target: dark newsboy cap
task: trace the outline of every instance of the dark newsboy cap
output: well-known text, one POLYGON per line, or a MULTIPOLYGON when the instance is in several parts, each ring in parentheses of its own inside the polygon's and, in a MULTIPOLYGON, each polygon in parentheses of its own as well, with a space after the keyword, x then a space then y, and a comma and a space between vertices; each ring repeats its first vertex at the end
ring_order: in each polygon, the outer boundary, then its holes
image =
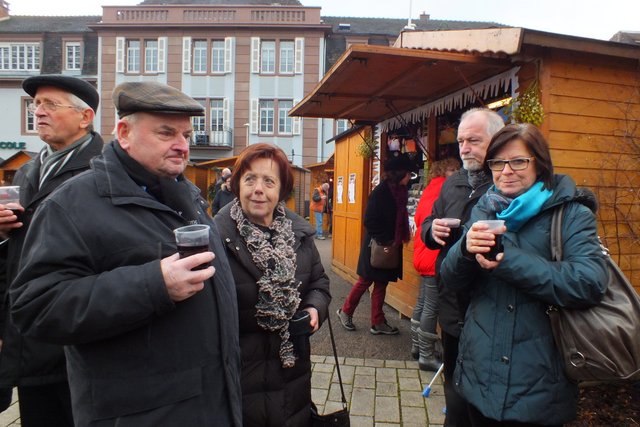
POLYGON ((99 104, 99 95, 96 89, 89 83, 84 80, 72 76, 54 75, 40 75, 27 78, 23 81, 22 86, 25 92, 29 94, 31 97, 35 97, 39 87, 44 86, 49 86, 62 89, 76 96, 88 104, 95 112, 99 104))
POLYGON ((194 99, 175 88, 161 83, 153 82, 127 82, 119 85, 113 90, 112 98, 120 118, 137 112, 141 112, 165 114, 179 114, 193 116, 204 116, 204 107, 194 99))

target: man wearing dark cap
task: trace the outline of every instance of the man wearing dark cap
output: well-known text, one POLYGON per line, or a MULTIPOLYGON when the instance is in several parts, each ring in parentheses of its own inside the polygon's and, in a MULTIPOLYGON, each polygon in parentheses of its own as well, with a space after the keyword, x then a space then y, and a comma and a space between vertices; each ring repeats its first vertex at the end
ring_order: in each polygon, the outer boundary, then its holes
MULTIPOLYGON (((36 209, 47 196, 68 179, 88 169, 90 159, 101 153, 104 145, 101 136, 93 131, 93 120, 100 100, 96 89, 86 81, 73 77, 57 75, 41 75, 28 78, 23 82, 23 88, 33 99, 30 109, 33 113, 39 136, 46 144, 37 157, 27 163, 18 170, 12 184, 20 187, 20 206, 10 206, 20 211, 17 216, 6 206, 0 204, 0 234, 5 241, 0 250, 0 256, 5 267, 2 295, 16 275, 21 252, 25 243, 25 238, 36 209)), ((9 319, 8 298, 4 298, 1 316, 2 348, 0 355, 0 385, 7 387, 17 386, 22 426, 26 427, 39 426, 73 426, 64 352, 62 346, 43 343, 20 335, 9 319)), ((38 243, 48 242, 48 238, 40 236, 38 243)))
POLYGON ((73 180, 47 199, 35 216, 11 295, 13 320, 25 335, 65 346, 74 417, 77 426, 105 427, 109 426, 166 427, 241 426, 240 359, 237 306, 234 283, 220 238, 197 188, 184 177, 192 132, 191 117, 204 115, 201 104, 174 88, 160 83, 138 82, 121 84, 114 89, 113 102, 118 112, 117 139, 107 145, 102 155, 91 161, 91 170, 73 180), (209 225, 210 250, 180 259, 172 230, 182 226, 199 223, 209 225), (47 235, 47 245, 34 244, 47 235))

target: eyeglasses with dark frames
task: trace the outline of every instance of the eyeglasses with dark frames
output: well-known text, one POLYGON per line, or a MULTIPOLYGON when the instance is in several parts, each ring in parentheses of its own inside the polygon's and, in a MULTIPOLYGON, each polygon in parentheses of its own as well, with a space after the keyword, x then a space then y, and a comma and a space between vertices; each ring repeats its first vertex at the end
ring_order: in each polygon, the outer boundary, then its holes
POLYGON ((37 104, 32 102, 28 104, 27 109, 31 112, 35 112, 38 107, 42 107, 45 112, 54 112, 61 108, 69 108, 80 109, 80 107, 72 105, 68 105, 60 104, 53 102, 49 101, 45 101, 37 104))
POLYGON ((530 161, 535 160, 535 157, 521 157, 508 160, 495 159, 491 159, 486 161, 488 166, 490 170, 495 171, 503 171, 507 163, 513 171, 518 171, 527 169, 529 165, 530 161))

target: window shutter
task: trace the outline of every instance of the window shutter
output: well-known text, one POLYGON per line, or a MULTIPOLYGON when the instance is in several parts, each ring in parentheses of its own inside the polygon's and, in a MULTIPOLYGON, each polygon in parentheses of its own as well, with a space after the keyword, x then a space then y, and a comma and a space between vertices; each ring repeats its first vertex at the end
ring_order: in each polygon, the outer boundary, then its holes
POLYGON ((167 41, 167 37, 159 37, 158 40, 158 73, 165 73, 166 67, 166 62, 165 58, 167 41))
POLYGON ((258 134, 259 124, 259 100, 254 98, 255 99, 251 99, 250 118, 250 134, 258 134))
POLYGON ((223 98, 223 130, 232 129, 232 127, 230 121, 230 117, 229 98, 224 97, 226 98, 223 98))
POLYGON ((303 74, 304 60, 304 38, 295 38, 295 68, 294 70, 295 74, 303 74))
POLYGON ((125 37, 116 37, 116 73, 124 73, 124 59, 125 41, 125 37))
POLYGON ((183 37, 183 47, 182 70, 183 73, 190 73, 191 69, 191 37, 183 37))
POLYGON ((235 38, 233 37, 225 37, 225 47, 224 70, 225 73, 232 73, 233 55, 233 46, 235 38))
MULTIPOLYGON (((301 133, 302 118, 294 116, 293 118, 292 116, 292 133, 295 135, 300 135, 301 133)), ((293 105, 293 106, 297 105, 298 102, 299 104, 299 100, 294 100, 293 105)))
POLYGON ((260 69, 260 38, 256 37, 251 37, 251 73, 259 73, 260 69))

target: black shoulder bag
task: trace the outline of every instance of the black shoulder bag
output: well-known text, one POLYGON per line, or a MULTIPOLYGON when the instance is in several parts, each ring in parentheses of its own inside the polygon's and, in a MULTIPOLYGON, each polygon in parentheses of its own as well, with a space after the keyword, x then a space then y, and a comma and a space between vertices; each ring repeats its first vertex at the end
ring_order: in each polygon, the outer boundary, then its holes
POLYGON ((328 316, 327 319, 332 347, 340 386, 343 409, 330 414, 321 415, 317 413, 317 408, 313 402, 311 404, 311 427, 349 427, 350 425, 349 410, 348 412, 347 402, 344 391, 336 348, 334 337, 331 325, 330 316, 328 316))
MULTIPOLYGON (((564 362, 566 375, 573 381, 594 381, 601 382, 640 379, 640 297, 618 266, 611 258, 607 248, 599 242, 606 258, 609 280, 603 300, 596 306, 585 309, 570 309, 551 306, 547 310, 550 320, 555 342, 564 362)), ((550 236, 552 260, 562 261, 562 242, 561 227, 564 205, 560 205, 553 213, 550 236)))

